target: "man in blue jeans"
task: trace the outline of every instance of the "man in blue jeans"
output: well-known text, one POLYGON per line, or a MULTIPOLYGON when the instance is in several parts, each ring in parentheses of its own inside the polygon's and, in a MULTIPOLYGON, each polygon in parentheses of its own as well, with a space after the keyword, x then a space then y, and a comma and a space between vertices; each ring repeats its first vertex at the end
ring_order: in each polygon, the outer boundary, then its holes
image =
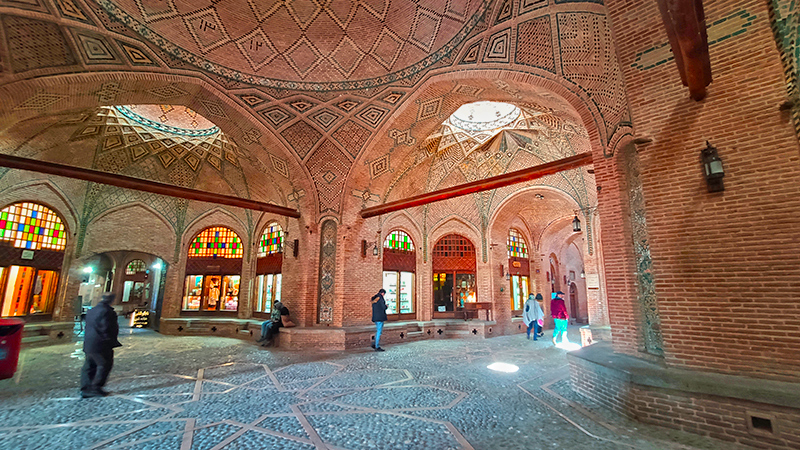
POLYGON ((387 307, 384 298, 385 290, 380 288, 379 293, 372 297, 372 322, 374 322, 376 326, 375 342, 372 346, 376 351, 381 352, 385 351, 380 346, 380 339, 384 323, 387 319, 386 311, 387 307))

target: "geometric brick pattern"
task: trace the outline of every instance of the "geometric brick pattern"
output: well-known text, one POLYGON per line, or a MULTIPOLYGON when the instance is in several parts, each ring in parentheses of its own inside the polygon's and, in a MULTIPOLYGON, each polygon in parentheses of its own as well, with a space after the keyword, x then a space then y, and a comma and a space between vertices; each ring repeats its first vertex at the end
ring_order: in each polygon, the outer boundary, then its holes
POLYGON ((350 154, 354 159, 358 154, 372 133, 368 129, 359 125, 352 120, 346 122, 333 133, 332 137, 338 141, 350 154))
POLYGON ((515 63, 536 67, 555 73, 555 66, 554 51, 550 21, 550 16, 546 15, 535 19, 520 23, 517 29, 517 42, 515 56, 515 63))
POLYGON ((17 73, 39 68, 74 65, 76 61, 58 25, 53 23, 12 16, 3 16, 2 20, 4 25, 10 58, 10 68, 17 73))
POLYGON ((306 166, 313 179, 318 192, 319 206, 320 213, 330 212, 338 213, 343 188, 350 165, 350 159, 334 144, 326 138, 308 160, 306 166))
POLYGON ((510 28, 502 30, 492 35, 488 40, 488 42, 483 60, 485 62, 508 63, 511 49, 511 30, 510 28))
POLYGON ((318 310, 317 321, 320 323, 329 323, 333 322, 333 313, 335 297, 335 288, 337 237, 337 226, 335 221, 331 220, 327 220, 322 223, 320 233, 320 252, 319 275, 318 310))
POLYGON ((370 105, 356 115, 358 117, 374 128, 377 127, 385 116, 389 113, 388 109, 378 107, 374 105, 370 105))
POLYGON ((302 160, 319 140, 322 136, 322 134, 304 121, 300 120, 280 133, 292 149, 302 160))
POLYGON ((627 120, 627 107, 621 74, 607 18, 603 15, 591 13, 558 13, 557 18, 560 38, 562 71, 566 77, 584 88, 605 119, 606 131, 610 137, 617 124, 627 120))
POLYGON ((79 45, 83 59, 86 64, 123 64, 122 60, 118 57, 109 43, 102 37, 98 35, 86 33, 81 31, 75 31, 74 34, 79 45))

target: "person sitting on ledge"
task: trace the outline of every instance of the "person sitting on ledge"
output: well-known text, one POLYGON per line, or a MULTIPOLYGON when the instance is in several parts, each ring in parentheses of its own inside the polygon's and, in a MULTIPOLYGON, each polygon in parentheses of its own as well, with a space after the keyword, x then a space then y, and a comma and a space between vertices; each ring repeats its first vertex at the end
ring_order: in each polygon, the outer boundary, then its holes
POLYGON ((281 327, 293 327, 296 325, 290 320, 288 308, 283 305, 282 302, 276 300, 273 305, 273 309, 271 313, 270 320, 263 322, 261 328, 261 337, 258 341, 263 347, 272 346, 275 337, 281 327))

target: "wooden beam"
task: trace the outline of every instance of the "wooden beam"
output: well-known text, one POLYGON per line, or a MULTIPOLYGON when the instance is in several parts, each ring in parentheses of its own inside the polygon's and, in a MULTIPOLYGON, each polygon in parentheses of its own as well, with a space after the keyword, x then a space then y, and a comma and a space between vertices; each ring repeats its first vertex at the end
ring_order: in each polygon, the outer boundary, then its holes
POLYGON ((657 0, 657 1, 672 50, 674 58, 684 85, 689 87, 691 97, 697 101, 702 100, 706 95, 706 86, 711 83, 712 79, 707 32, 702 0, 657 0))
POLYGON ((563 171, 592 164, 592 153, 584 153, 544 164, 501 175, 456 186, 391 202, 381 205, 364 209, 359 213, 363 219, 400 210, 483 191, 490 190, 532 180, 563 171))
POLYGON ((237 197, 186 188, 112 173, 49 162, 0 154, 0 166, 5 167, 42 173, 120 187, 163 195, 260 211, 296 218, 300 217, 299 211, 284 207, 237 197))

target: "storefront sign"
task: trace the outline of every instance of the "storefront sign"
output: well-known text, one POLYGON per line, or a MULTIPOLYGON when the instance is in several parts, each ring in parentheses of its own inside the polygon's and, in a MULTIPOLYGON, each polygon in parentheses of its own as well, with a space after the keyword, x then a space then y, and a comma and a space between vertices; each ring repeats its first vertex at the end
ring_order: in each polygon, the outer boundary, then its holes
POLYGON ((512 265, 514 268, 518 268, 521 267, 521 263, 518 261, 514 261, 513 260, 512 265))
POLYGON ((21 259, 29 260, 33 260, 34 256, 34 251, 32 250, 22 250, 21 257, 21 259))
POLYGON ((150 310, 134 310, 132 314, 131 321, 131 327, 140 328, 145 328, 149 326, 149 322, 150 310))

